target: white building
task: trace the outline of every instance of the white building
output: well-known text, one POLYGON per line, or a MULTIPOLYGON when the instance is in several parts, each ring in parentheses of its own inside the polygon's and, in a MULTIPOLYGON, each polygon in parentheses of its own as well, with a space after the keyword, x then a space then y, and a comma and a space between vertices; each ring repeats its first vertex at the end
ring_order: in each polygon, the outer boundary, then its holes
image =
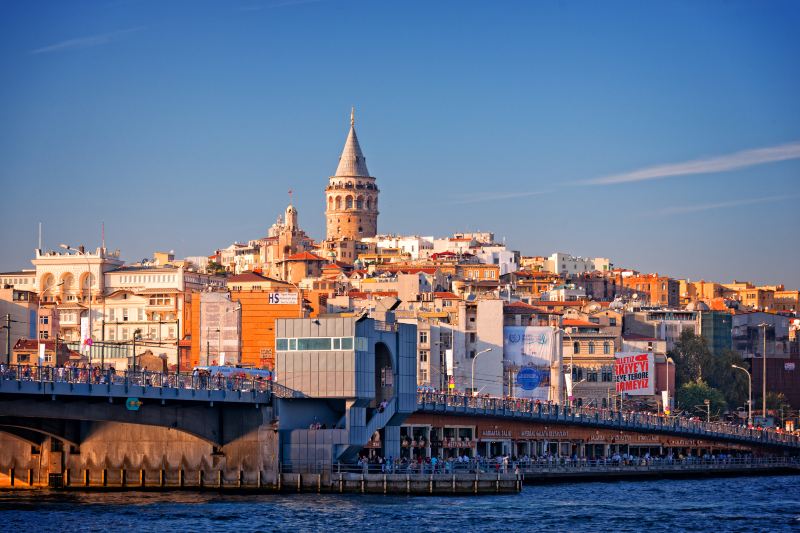
POLYGON ((581 287, 577 287, 573 284, 566 285, 562 285, 541 293, 540 299, 544 301, 574 301, 586 299, 586 293, 585 289, 581 287))
POLYGON ((545 261, 545 270, 554 273, 562 275, 566 275, 587 273, 597 271, 609 271, 614 267, 609 258, 600 258, 577 257, 570 254, 555 252, 545 261))
POLYGON ((431 236, 409 236, 377 235, 379 236, 361 239, 365 242, 375 243, 378 253, 386 249, 397 249, 403 254, 408 254, 412 260, 417 260, 421 257, 427 257, 433 250, 433 244, 434 238, 431 236))
POLYGON ((80 248, 61 253, 37 251, 33 263, 35 267, 36 291, 45 306, 54 308, 58 314, 61 338, 78 346, 82 340, 82 321, 86 328, 85 333, 93 340, 93 345, 82 347, 94 364, 102 362, 121 370, 127 367, 133 352, 133 340, 137 341, 137 355, 148 349, 157 355, 165 354, 169 363, 177 363, 178 343, 185 331, 187 303, 194 292, 225 286, 225 278, 190 271, 171 265, 124 266, 118 252, 109 253, 105 248, 99 248, 93 253, 80 248))
POLYGON ((520 255, 518 251, 508 250, 505 245, 493 244, 481 246, 472 250, 472 251, 481 263, 486 264, 494 264, 500 266, 500 276, 510 273, 515 272, 519 270, 519 261, 520 255))

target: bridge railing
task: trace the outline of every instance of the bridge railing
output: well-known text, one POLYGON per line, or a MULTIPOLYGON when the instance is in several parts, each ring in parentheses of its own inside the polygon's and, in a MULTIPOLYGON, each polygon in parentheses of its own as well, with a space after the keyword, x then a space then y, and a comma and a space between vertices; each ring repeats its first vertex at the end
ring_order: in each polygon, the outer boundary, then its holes
POLYGON ((434 410, 456 413, 478 413, 496 416, 577 423, 606 426, 637 431, 657 430, 675 432, 700 437, 720 437, 735 438, 751 442, 785 444, 800 447, 800 437, 770 429, 757 429, 719 422, 706 422, 680 417, 670 417, 647 413, 587 407, 573 407, 521 398, 506 398, 449 394, 434 392, 418 392, 418 403, 424 410, 427 406, 434 410))
POLYGON ((0 365, 0 380, 31 381, 54 383, 65 383, 103 385, 122 385, 201 390, 251 391, 268 393, 277 388, 281 388, 281 396, 290 397, 293 392, 265 379, 236 376, 230 377, 197 373, 174 373, 147 371, 127 371, 119 372, 108 369, 102 370, 98 367, 91 368, 37 366, 21 365, 0 365))

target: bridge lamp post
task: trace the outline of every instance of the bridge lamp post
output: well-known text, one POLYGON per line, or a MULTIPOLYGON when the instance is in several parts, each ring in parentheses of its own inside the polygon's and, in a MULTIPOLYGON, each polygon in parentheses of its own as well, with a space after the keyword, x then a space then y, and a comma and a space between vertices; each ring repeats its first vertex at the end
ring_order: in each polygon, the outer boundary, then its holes
POLYGON ((758 325, 762 330, 763 344, 763 350, 762 354, 763 364, 762 391, 762 419, 765 424, 767 415, 766 398, 766 382, 767 366, 766 361, 767 353, 766 330, 769 325, 765 322, 758 325))
POLYGON ((748 378, 748 427, 751 427, 753 422, 752 417, 752 376, 750 372, 746 369, 740 366, 733 364, 732 368, 741 370, 747 374, 748 378))
POLYGON ((474 383, 475 363, 477 359, 481 354, 493 351, 492 347, 477 352, 473 358, 471 365, 471 390, 472 396, 476 396, 476 393, 474 383))
POLYGON ((666 379, 667 405, 662 407, 663 411, 668 414, 670 414, 672 410, 671 408, 670 393, 670 379, 669 368, 671 363, 674 367, 674 360, 670 357, 666 357, 666 379))
MULTIPOLYGON (((556 327, 556 331, 560 331, 568 337, 571 348, 570 353, 569 372, 570 379, 573 379, 574 367, 574 342, 570 332, 567 331, 566 328, 562 328, 556 327)), ((572 399, 567 396, 569 396, 565 386, 564 396, 565 398, 565 404, 572 399)), ((563 363, 563 339, 561 344, 562 350, 562 365, 563 363)), ((572 386, 574 392, 574 383, 572 386)))

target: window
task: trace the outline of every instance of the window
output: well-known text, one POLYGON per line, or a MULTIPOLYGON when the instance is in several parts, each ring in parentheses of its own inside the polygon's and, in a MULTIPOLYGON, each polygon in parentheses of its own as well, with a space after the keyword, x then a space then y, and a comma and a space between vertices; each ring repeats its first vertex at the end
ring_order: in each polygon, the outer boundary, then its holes
POLYGON ((587 376, 586 378, 587 382, 597 382, 598 380, 598 374, 597 369, 590 369, 588 370, 587 371, 587 376))
POLYGON ((426 331, 420 331, 419 334, 419 343, 422 344, 427 344, 428 342, 428 332, 426 331))
POLYGON ((30 361, 30 354, 26 353, 24 354, 18 354, 17 358, 17 362, 20 363, 29 363, 30 361))
POLYGON ((470 358, 473 359, 476 357, 476 351, 474 350, 470 350, 469 355, 470 358))
POLYGON ((420 368, 419 371, 419 380, 422 382, 427 382, 428 380, 428 372, 427 368, 420 368))
POLYGON ((143 308, 138 308, 138 320, 141 321, 145 321, 144 310, 143 308))
POLYGON ((469 334, 469 342, 471 343, 475 343, 476 341, 476 333, 472 332, 470 333, 469 334))
POLYGON ((127 321, 128 319, 128 308, 122 308, 122 321, 127 321))
POLYGON ((128 336, 129 334, 128 328, 122 328, 121 333, 121 340, 128 340, 128 336))
POLYGON ((601 380, 604 382, 612 382, 613 380, 613 371, 611 367, 603 367, 601 373, 601 380))
POLYGON ((609 321, 610 326, 616 326, 617 324, 617 322, 616 317, 611 317, 610 316, 609 321))
POLYGON ((588 353, 591 355, 595 353, 595 347, 594 342, 590 341, 588 344, 588 353))
POLYGON ((39 334, 40 338, 45 339, 49 338, 49 336, 48 331, 44 330, 43 330, 39 332, 39 334))
POLYGON ((428 350, 420 350, 419 353, 419 361, 422 362, 427 362, 429 353, 428 350))
POLYGON ((573 343, 573 354, 579 354, 580 352, 580 343, 576 341, 574 342, 573 343))
POLYGON ((607 341, 603 343, 603 354, 605 355, 609 355, 610 353, 610 345, 607 341))
POLYGON ((110 329, 108 332, 108 338, 110 341, 114 341, 116 336, 115 333, 115 329, 110 329))
POLYGON ((172 304, 172 299, 170 295, 166 294, 152 294, 149 299, 149 305, 154 306, 164 306, 172 304))
POLYGON ((311 351, 322 350, 331 350, 331 338, 302 338, 298 340, 298 350, 307 350, 311 351))
MULTIPOLYGON (((294 351, 298 350, 309 351, 353 350, 353 337, 338 338, 322 337, 316 338, 276 338, 275 345, 277 351, 294 351)), ((362 351, 366 350, 366 346, 364 346, 362 351)))
POLYGON ((40 317, 40 323, 44 325, 48 324, 49 322, 49 317, 47 316, 44 316, 40 317))

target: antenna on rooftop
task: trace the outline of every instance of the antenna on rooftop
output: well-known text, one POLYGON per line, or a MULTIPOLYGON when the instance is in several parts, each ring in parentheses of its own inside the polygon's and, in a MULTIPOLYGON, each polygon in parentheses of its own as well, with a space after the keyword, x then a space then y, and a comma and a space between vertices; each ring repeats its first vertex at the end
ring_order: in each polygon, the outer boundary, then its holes
POLYGON ((38 224, 38 249, 41 250, 42 248, 42 224, 40 221, 38 224))

